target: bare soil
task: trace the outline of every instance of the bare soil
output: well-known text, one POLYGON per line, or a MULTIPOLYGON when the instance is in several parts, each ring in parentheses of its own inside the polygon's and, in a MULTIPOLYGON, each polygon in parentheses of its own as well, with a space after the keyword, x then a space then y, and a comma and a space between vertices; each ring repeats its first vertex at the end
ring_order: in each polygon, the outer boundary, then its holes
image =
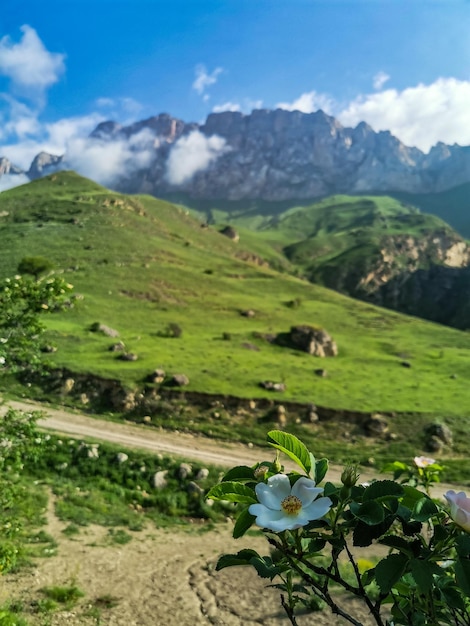
MULTIPOLYGON (((206 531, 196 526, 188 531, 148 528, 144 531, 132 533, 133 539, 126 545, 110 545, 108 529, 97 526, 88 526, 71 539, 62 533, 67 524, 55 517, 52 495, 47 512, 47 525, 44 529, 59 543, 58 552, 54 557, 37 559, 35 566, 3 577, 0 595, 0 603, 16 600, 23 603, 29 623, 36 626, 93 626, 206 626, 270 626, 290 624, 280 604, 279 591, 268 587, 269 581, 259 578, 254 570, 247 567, 229 568, 216 573, 215 566, 219 554, 235 552, 245 547, 252 547, 265 554, 267 545, 262 537, 249 537, 235 541, 231 536, 231 523, 222 524, 214 530, 206 531), (42 587, 77 585, 86 594, 73 608, 47 613, 34 612, 34 608, 45 596, 41 591, 42 587)), ((344 619, 333 617, 326 611, 299 615, 298 626, 330 626, 349 623, 344 619)), ((369 624, 366 611, 356 603, 346 602, 347 610, 365 624, 369 624)))

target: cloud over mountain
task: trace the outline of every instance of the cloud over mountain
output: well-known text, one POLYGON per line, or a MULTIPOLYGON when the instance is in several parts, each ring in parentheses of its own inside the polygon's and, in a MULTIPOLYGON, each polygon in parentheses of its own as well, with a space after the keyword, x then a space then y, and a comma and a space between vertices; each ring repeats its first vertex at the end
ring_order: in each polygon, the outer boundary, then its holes
POLYGON ((204 170, 223 153, 227 151, 226 141, 221 137, 214 135, 207 137, 198 130, 194 130, 189 134, 178 139, 175 143, 169 155, 166 166, 166 177, 169 182, 174 185, 182 184, 189 180, 199 171, 204 170))

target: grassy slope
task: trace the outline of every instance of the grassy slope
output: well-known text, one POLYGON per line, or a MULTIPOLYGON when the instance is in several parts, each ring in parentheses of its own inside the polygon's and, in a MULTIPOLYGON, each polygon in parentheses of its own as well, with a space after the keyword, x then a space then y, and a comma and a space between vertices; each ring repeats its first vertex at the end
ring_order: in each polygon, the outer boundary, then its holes
MULTIPOLYGON (((53 357, 57 364, 110 377, 119 377, 132 387, 156 367, 189 375, 192 390, 251 397, 270 395, 257 386, 264 379, 285 380, 288 389, 282 397, 334 407, 364 410, 429 411, 464 415, 470 408, 466 376, 470 363, 470 335, 367 305, 268 268, 263 268, 237 258, 249 241, 236 244, 211 229, 205 229, 183 210, 149 197, 126 197, 108 191, 73 174, 63 173, 0 194, 0 210, 10 213, 0 221, 0 276, 12 275, 23 256, 46 255, 85 298, 73 311, 49 317, 48 323, 59 350, 53 357), (324 326, 339 343, 340 357, 324 361, 253 338, 253 332, 280 332, 299 322, 324 326), (138 362, 121 362, 107 349, 114 340, 89 332, 88 327, 96 320, 118 329, 129 350, 139 354, 138 362), (184 335, 178 339, 160 336, 170 322, 180 323, 184 335), (316 367, 326 367, 330 376, 321 379, 312 374, 316 367), (255 309, 256 316, 250 319, 240 316, 241 309, 255 309), (290 309, 285 304, 297 298, 303 303, 297 310, 290 309), (399 365, 404 358, 412 362, 411 370, 399 365), (259 352, 242 346, 246 341, 258 346, 259 352), (222 341, 223 332, 231 333, 231 341, 222 341)), ((258 245, 269 254, 265 241, 258 245)))

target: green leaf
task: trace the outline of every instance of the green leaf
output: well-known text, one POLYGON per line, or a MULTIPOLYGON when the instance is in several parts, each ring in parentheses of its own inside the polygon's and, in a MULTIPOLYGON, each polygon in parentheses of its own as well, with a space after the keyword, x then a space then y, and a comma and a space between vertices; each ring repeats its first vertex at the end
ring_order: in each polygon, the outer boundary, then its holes
POLYGON ((383 481, 376 481, 366 488, 363 495, 363 500, 376 500, 385 499, 391 497, 397 498, 402 496, 404 493, 403 487, 394 481, 385 480, 383 481))
POLYGON ((423 497, 414 504, 412 515, 412 519, 422 522, 428 521, 430 518, 438 512, 437 506, 435 504, 429 497, 423 497))
POLYGON ((244 549, 235 554, 226 554, 221 556, 218 561, 216 567, 216 572, 227 567, 243 565, 250 565, 251 558, 261 558, 257 552, 253 550, 249 549, 244 549))
POLYGON ((249 513, 248 509, 243 509, 240 513, 237 518, 236 522, 233 529, 233 537, 238 538, 242 537, 255 521, 256 517, 249 513))
POLYGON ((401 537, 394 535, 388 535, 379 540, 380 544, 396 549, 411 558, 414 554, 413 548, 410 542, 401 537))
POLYGON ((226 473, 222 479, 222 482, 237 481, 256 480, 253 468, 246 466, 237 466, 232 468, 226 473))
POLYGON ((257 499, 254 490, 247 486, 237 482, 223 482, 212 487, 207 495, 207 498, 215 500, 226 500, 231 502, 235 502, 248 504, 257 503, 257 499))
POLYGON ((258 556, 250 558, 250 563, 256 570, 259 576, 263 578, 268 578, 272 580, 274 577, 287 568, 286 566, 281 566, 275 565, 270 557, 262 557, 258 555, 258 556))
POLYGON ((433 584, 433 569, 430 563, 423 560, 418 559, 414 559, 410 562, 411 572, 413 577, 417 585, 421 592, 426 594, 430 592, 432 588, 433 584))
POLYGON ((315 462, 315 475, 314 479, 317 485, 322 482, 328 470, 329 463, 328 459, 322 458, 315 462))
POLYGON ((389 593, 394 585, 399 581, 405 570, 408 560, 406 556, 402 554, 392 554, 387 557, 378 563, 375 568, 376 581, 380 589, 383 593, 389 593))
POLYGON ((466 557, 470 556, 470 535, 459 535, 456 540, 456 546, 457 554, 461 557, 466 557))
POLYGON ((350 505, 350 509, 354 516, 369 525, 377 525, 384 521, 385 513, 383 507, 378 503, 372 500, 359 504, 353 501, 350 505))
POLYGON ((268 433, 268 441, 272 446, 281 451, 294 461, 300 467, 309 475, 311 468, 311 460, 309 451, 306 447, 298 438, 291 434, 275 430, 268 433))
POLYGON ((413 487, 405 485, 403 486, 404 496, 401 501, 402 505, 410 509, 413 509, 416 502, 426 496, 426 494, 413 487))
POLYGON ((463 558, 459 558, 455 564, 455 568, 456 578, 458 585, 463 592, 467 597, 470 597, 470 560, 463 558))
POLYGON ((359 521, 353 531, 353 546, 363 547, 371 545, 372 541, 384 535, 393 523, 394 518, 391 514, 384 519, 382 523, 374 526, 370 526, 362 521, 359 521))

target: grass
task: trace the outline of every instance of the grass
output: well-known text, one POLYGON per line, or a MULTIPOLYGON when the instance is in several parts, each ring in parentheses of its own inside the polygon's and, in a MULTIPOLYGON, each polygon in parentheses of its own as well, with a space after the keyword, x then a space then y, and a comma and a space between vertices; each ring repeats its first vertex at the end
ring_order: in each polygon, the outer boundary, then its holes
MULTIPOLYGON (((365 304, 297 278, 294 266, 281 251, 298 237, 316 233, 325 247, 324 260, 332 257, 326 241, 336 236, 331 228, 350 230, 358 220, 371 221, 372 230, 386 222, 391 233, 399 229, 402 216, 412 232, 443 226, 441 222, 386 199, 360 198, 353 203, 337 197, 338 213, 330 216, 331 202, 320 202, 315 213, 299 207, 288 211, 274 223, 267 213, 257 220, 259 231, 244 231, 238 244, 219 234, 215 228, 204 228, 186 209, 145 196, 129 197, 109 191, 67 171, 0 194, 0 210, 9 212, 1 221, 0 277, 13 275, 24 256, 40 256, 50 260, 83 297, 72 310, 47 316, 47 343, 57 346, 57 352, 48 356, 51 366, 118 381, 138 394, 148 374, 161 367, 169 374, 184 373, 190 378, 186 391, 285 402, 313 403, 338 410, 398 412, 392 428, 400 435, 397 442, 370 442, 353 433, 347 441, 341 435, 346 429, 337 422, 316 426, 288 424, 291 429, 339 461, 347 455, 363 458, 410 453, 412 446, 422 446, 420 427, 431 419, 449 422, 459 434, 453 453, 458 465, 469 433, 466 418, 470 411, 467 377, 470 365, 470 334, 365 304), (294 324, 309 324, 325 327, 339 345, 339 357, 322 360, 264 341, 263 334, 285 332, 294 324), (108 348, 117 340, 89 330, 96 321, 116 329, 128 352, 137 353, 138 361, 122 361, 108 348), (260 380, 284 381, 287 391, 278 395, 260 388, 260 380), (181 337, 169 336, 168 327, 181 329, 181 337), (317 367, 328 370, 325 379, 314 375, 317 367), (239 314, 250 308, 256 313, 251 319, 239 314)), ((182 401, 180 405, 157 400, 150 414, 153 425, 257 442, 264 441, 267 423, 253 416, 203 410, 182 401)), ((3 387, 11 389, 11 381, 4 376, 3 387)), ((90 509, 105 507, 90 500, 90 509)), ((178 502, 168 505, 170 510, 178 510, 178 502)), ((72 402, 73 394, 60 399, 72 402)), ((33 388, 20 391, 30 396, 33 388)))

